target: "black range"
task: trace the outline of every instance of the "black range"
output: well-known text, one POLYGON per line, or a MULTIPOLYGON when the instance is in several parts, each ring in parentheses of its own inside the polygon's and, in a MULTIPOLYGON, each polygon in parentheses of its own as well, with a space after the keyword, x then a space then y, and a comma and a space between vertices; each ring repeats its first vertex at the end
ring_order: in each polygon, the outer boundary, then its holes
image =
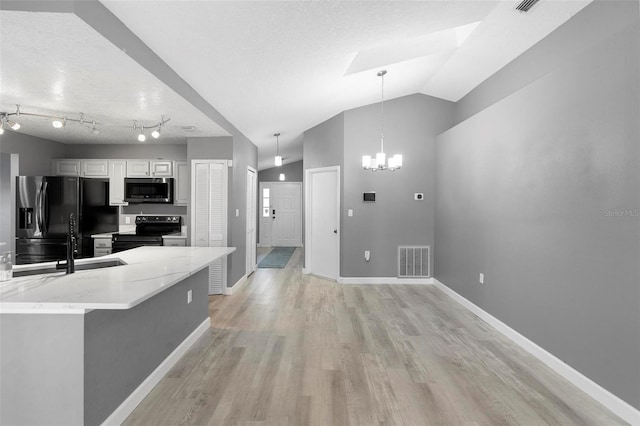
POLYGON ((182 220, 181 216, 168 216, 142 215, 135 218, 136 229, 135 234, 117 233, 112 235, 112 252, 114 253, 133 248, 144 246, 159 246, 163 245, 163 241, 162 236, 181 232, 182 220))

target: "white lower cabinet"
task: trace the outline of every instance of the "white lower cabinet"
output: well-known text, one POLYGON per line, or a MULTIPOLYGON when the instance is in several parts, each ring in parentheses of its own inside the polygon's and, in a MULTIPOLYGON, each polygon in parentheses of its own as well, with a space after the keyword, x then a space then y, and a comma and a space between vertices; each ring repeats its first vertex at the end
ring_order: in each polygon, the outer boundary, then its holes
POLYGON ((163 241, 163 245, 165 246, 182 247, 186 246, 186 237, 184 238, 164 238, 163 241))
POLYGON ((100 237, 94 238, 94 257, 98 257, 111 254, 112 252, 112 241, 110 236, 108 237, 100 237))

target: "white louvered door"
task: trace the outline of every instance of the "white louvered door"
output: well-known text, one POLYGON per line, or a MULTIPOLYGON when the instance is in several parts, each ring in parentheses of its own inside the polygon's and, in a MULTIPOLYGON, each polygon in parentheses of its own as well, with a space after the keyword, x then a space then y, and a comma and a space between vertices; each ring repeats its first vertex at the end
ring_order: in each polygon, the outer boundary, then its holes
MULTIPOLYGON (((192 208, 191 212, 192 242, 194 246, 224 247, 227 243, 227 180, 228 173, 226 160, 192 160, 192 208)), ((210 268, 209 294, 223 294, 226 286, 226 256, 213 262, 210 268)))

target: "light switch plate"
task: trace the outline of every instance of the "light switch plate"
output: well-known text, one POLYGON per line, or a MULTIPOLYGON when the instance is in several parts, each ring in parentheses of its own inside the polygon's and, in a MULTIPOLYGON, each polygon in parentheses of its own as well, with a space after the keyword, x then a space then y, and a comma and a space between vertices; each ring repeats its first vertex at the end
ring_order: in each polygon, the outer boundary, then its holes
POLYGON ((238 217, 239 217, 239 209, 236 209, 235 212, 235 216, 238 217))
POLYGON ((192 301, 192 290, 188 290, 187 295, 187 302, 189 305, 192 301))
POLYGON ((484 284, 484 275, 485 274, 481 273, 479 275, 479 282, 480 284, 484 284))

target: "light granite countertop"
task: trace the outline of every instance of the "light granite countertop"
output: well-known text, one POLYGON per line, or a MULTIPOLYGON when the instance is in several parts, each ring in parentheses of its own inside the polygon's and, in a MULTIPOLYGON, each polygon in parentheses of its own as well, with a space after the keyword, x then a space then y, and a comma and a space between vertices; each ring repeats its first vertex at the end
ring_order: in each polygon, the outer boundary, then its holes
MULTIPOLYGON (((126 265, 79 271, 68 275, 63 271, 54 273, 16 277, 9 281, 0 283, 0 313, 35 313, 82 314, 95 309, 129 309, 137 305, 208 266, 214 260, 226 256, 235 251, 235 247, 167 247, 145 246, 97 258, 79 259, 76 264, 117 259, 122 260, 126 265)), ((15 272, 33 267, 33 265, 19 265, 14 267, 15 272)), ((53 261, 47 265, 56 265, 53 261)))

